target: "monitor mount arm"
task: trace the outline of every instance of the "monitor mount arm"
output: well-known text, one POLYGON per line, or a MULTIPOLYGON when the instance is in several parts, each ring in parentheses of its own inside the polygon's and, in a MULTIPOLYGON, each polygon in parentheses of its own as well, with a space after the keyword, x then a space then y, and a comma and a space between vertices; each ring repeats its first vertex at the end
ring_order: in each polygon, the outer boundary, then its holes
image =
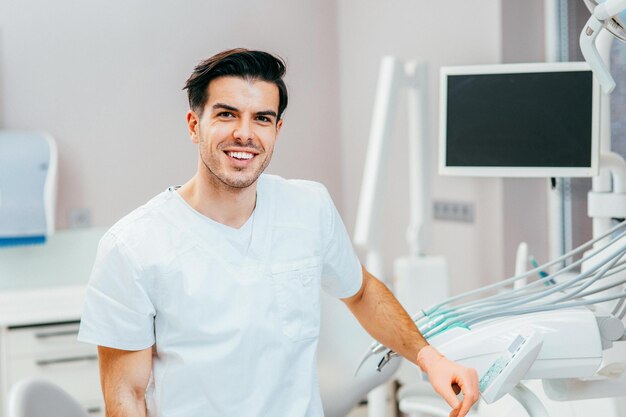
MULTIPOLYGON (((614 90, 616 83, 611 75, 607 65, 603 60, 595 44, 597 38, 602 29, 606 29, 610 25, 617 25, 613 18, 626 10, 626 0, 609 0, 596 6, 595 7, 592 14, 583 29, 580 35, 580 46, 584 57, 590 66, 594 74, 598 79, 605 93, 609 94, 614 90)), ((617 36, 613 31, 610 32, 617 36)))

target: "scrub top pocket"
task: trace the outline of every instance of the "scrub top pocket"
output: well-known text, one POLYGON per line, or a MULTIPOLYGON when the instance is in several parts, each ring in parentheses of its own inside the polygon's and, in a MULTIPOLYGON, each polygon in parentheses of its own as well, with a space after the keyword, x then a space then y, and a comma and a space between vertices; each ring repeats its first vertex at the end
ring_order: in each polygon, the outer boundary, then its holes
POLYGON ((283 333, 294 342, 318 337, 320 324, 320 294, 321 262, 318 256, 300 260, 273 264, 271 269, 272 273, 272 282, 276 298, 283 333))

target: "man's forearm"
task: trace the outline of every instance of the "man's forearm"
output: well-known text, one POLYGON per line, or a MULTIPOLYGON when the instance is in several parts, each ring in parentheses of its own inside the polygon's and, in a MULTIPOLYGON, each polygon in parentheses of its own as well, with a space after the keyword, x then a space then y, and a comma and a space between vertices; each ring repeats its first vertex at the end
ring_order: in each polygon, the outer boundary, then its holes
POLYGON ((147 412, 146 407, 145 398, 127 391, 119 387, 114 395, 104 397, 105 401, 106 417, 147 417, 147 412))
POLYGON ((145 398, 146 388, 149 382, 152 368, 152 358, 154 346, 138 351, 128 351, 102 346, 98 347, 100 371, 100 379, 106 410, 106 417, 146 417, 147 413, 145 398))
POLYGON ((465 417, 478 398, 478 377, 475 369, 468 368, 447 359, 427 343, 408 314, 386 287, 363 268, 363 284, 358 293, 344 301, 365 329, 377 340, 420 367, 427 375, 433 387, 448 403, 452 408, 451 417, 465 417), (456 396, 460 387, 464 395, 462 403, 456 396))
POLYGON ((364 279, 364 286, 359 297, 346 303, 356 318, 372 337, 412 362, 417 364, 417 355, 420 349, 428 344, 422 336, 411 318, 385 285, 363 269, 364 279))

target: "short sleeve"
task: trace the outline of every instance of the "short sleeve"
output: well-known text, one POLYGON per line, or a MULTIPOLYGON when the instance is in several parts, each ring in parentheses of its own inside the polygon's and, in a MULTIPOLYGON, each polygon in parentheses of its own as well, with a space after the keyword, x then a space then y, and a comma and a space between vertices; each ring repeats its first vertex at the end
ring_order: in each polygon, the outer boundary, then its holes
POLYGON ((324 218, 325 230, 323 256, 322 287, 326 292, 338 298, 346 298, 352 296, 358 292, 362 284, 362 268, 344 224, 327 190, 324 187, 324 218))
POLYGON ((131 257, 126 247, 109 231, 100 242, 95 262, 87 289, 78 339, 79 341, 124 350, 141 350, 154 345, 154 323, 155 309, 141 280, 141 270, 131 257))

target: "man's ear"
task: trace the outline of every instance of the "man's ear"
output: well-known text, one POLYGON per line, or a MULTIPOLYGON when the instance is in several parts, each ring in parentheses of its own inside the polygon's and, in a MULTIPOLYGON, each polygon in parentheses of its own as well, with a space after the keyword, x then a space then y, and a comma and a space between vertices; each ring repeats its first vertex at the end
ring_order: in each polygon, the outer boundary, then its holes
POLYGON ((198 131, 199 119, 197 115, 193 110, 188 111, 186 118, 187 120, 189 134, 192 142, 196 144, 200 143, 199 133, 198 131))
POLYGON ((279 134, 283 124, 283 120, 282 118, 277 122, 276 127, 276 132, 277 136, 279 134))

